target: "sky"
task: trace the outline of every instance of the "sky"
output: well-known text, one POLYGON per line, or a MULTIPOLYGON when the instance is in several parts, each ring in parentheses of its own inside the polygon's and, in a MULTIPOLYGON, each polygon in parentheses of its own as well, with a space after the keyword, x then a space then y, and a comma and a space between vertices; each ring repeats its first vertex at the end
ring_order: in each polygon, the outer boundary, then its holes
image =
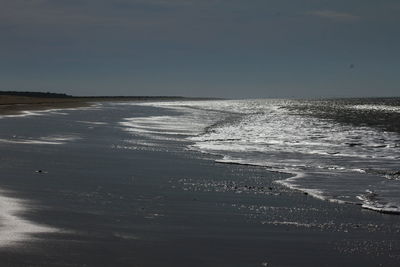
POLYGON ((235 98, 400 96, 400 0, 0 0, 0 90, 37 91, 59 92, 76 95, 170 95, 235 98))

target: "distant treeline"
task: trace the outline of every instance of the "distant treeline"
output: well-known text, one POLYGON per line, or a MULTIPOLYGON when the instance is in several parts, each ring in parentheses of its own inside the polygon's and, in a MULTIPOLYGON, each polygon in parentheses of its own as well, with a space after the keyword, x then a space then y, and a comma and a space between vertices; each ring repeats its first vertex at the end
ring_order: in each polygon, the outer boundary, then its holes
POLYGON ((64 93, 58 93, 42 92, 16 91, 0 91, 0 95, 19 96, 33 97, 50 98, 72 98, 72 96, 64 93))
POLYGON ((79 98, 89 99, 93 98, 100 99, 136 99, 140 100, 153 99, 186 99, 186 97, 178 96, 80 96, 79 98))

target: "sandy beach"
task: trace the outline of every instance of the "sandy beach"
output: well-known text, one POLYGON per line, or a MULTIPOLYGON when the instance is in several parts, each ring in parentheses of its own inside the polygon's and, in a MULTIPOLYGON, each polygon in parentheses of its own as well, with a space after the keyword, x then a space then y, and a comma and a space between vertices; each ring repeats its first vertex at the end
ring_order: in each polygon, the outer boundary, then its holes
MULTIPOLYGON (((26 223, 37 227, 30 233, 15 236, 15 242, 2 242, 0 249, 0 261, 3 266, 398 266, 400 258, 399 217, 361 209, 355 205, 343 205, 319 200, 305 194, 279 185, 274 181, 288 178, 288 174, 268 171, 261 167, 216 163, 216 157, 186 150, 186 144, 172 139, 147 141, 120 128, 121 118, 172 115, 176 114, 168 110, 143 106, 116 105, 104 102, 101 106, 80 110, 68 110, 61 113, 44 113, 39 116, 1 119, 1 174, 0 185, 7 199, 0 199, 2 209, 26 223), (13 209, 9 205, 19 201, 20 205, 13 209), (158 146, 149 144, 158 141, 158 146)), ((5 216, 1 215, 0 235, 14 226, 8 221, 4 229, 5 216)), ((21 223, 15 225, 14 230, 20 232, 21 223)))
POLYGON ((24 111, 31 110, 43 110, 55 108, 72 108, 86 106, 90 105, 87 101, 80 99, 71 99, 49 98, 34 97, 20 96, 15 96, 1 95, 0 93, 0 115, 13 115, 18 114, 24 111))
POLYGON ((25 111, 36 111, 54 109, 76 108, 83 107, 87 107, 97 102, 113 102, 118 101, 122 102, 143 101, 153 101, 162 100, 169 101, 179 99, 196 99, 200 100, 208 98, 185 98, 181 97, 151 96, 135 96, 131 97, 127 96, 106 96, 74 97, 70 96, 66 97, 36 97, 20 95, 4 95, 0 90, 0 115, 14 115, 23 113, 25 111))

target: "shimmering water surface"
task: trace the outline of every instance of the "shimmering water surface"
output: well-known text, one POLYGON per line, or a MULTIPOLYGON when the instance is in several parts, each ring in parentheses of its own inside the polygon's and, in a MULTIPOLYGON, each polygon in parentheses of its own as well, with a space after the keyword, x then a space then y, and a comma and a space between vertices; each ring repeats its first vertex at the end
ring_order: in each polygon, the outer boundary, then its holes
POLYGON ((119 123, 123 129, 143 138, 143 145, 156 148, 160 144, 159 140, 180 140, 187 143, 187 148, 218 156, 217 161, 221 162, 265 166, 268 170, 279 171, 294 174, 290 179, 275 181, 288 187, 303 191, 317 198, 342 203, 354 203, 366 208, 389 213, 400 213, 400 207, 400 125, 400 100, 396 98, 381 99, 302 100, 243 100, 141 103, 136 103, 132 105, 144 105, 164 108, 174 111, 168 116, 153 116, 126 118, 119 123))

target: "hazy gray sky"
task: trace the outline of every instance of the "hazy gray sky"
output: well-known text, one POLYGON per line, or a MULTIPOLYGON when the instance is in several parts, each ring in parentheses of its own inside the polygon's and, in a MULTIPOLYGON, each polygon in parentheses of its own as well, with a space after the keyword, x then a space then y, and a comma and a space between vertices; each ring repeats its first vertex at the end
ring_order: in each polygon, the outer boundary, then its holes
POLYGON ((388 96, 400 96, 400 0, 0 0, 0 90, 35 90, 61 92, 77 95, 166 95, 242 97, 388 96))

